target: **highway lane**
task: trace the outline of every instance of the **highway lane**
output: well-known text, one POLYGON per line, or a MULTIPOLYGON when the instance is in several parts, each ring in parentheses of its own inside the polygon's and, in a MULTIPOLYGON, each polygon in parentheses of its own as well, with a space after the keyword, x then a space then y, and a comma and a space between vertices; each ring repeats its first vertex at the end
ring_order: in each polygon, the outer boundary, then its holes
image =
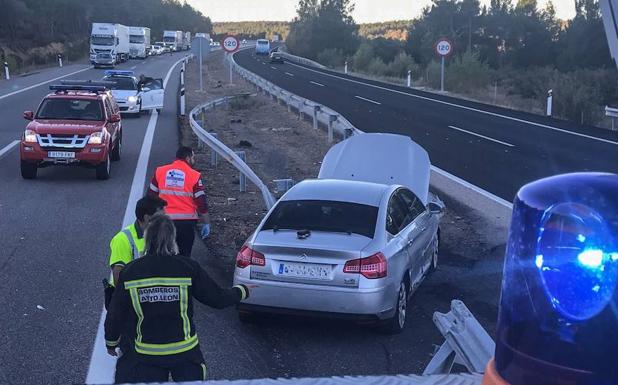
MULTIPOLYGON (((76 168, 49 168, 41 170, 38 179, 31 181, 21 180, 18 151, 11 151, 0 162, 0 240, 0 309, 0 384, 43 384, 82 383, 85 379, 102 305, 101 279, 107 276, 108 243, 114 233, 120 229, 137 160, 149 117, 123 118, 124 140, 122 160, 112 165, 112 178, 107 181, 96 181, 93 170, 76 168)), ((42 86, 0 100, 0 114, 3 124, 0 130, 0 145, 19 137, 25 126, 21 113, 24 109, 33 109, 48 91, 47 86, 42 86)), ((157 128, 161 132, 176 132, 176 94, 178 86, 178 67, 167 86, 165 107, 157 128)), ((125 63, 120 68, 136 67, 138 72, 164 77, 173 63, 182 56, 178 54, 125 63)), ((104 71, 92 69, 71 77, 78 79, 100 79, 104 71)), ((176 148, 177 140, 169 148, 176 148)))
POLYGON ((433 164, 508 201, 512 200, 517 190, 527 182, 553 174, 587 170, 618 172, 618 133, 587 127, 581 127, 570 123, 455 99, 423 93, 404 88, 293 64, 270 64, 266 58, 255 58, 251 49, 234 55, 239 64, 287 90, 332 108, 342 114, 358 128, 367 132, 388 132, 408 135, 428 150, 433 164))

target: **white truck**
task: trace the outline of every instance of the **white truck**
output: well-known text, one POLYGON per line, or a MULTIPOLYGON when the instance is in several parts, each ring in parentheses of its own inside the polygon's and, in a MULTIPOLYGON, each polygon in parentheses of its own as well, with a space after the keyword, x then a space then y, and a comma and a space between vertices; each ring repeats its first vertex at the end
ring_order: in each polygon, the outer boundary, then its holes
POLYGON ((163 41, 166 47, 167 47, 172 51, 179 51, 182 43, 183 35, 181 31, 164 31, 163 36, 163 41))
POLYGON ((191 41, 191 32, 184 32, 183 35, 183 48, 184 50, 188 50, 190 49, 191 41))
POLYGON ((95 68, 106 66, 113 68, 117 64, 127 61, 129 58, 130 45, 128 28, 122 24, 102 23, 93 23, 90 42, 90 60, 95 68))
POLYGON ((130 58, 136 58, 145 59, 148 55, 151 48, 151 43, 150 28, 144 27, 129 27, 130 53, 130 58))

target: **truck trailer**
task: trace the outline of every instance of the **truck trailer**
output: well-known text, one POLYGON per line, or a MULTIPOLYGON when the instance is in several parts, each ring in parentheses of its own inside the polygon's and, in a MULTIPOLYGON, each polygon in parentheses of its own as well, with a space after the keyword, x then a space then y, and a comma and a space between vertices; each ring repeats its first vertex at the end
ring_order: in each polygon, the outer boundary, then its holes
POLYGON ((150 28, 144 27, 129 27, 130 53, 130 58, 137 58, 144 59, 148 56, 151 46, 150 28))
POLYGON ((130 45, 128 28, 122 24, 102 23, 93 23, 90 42, 90 61, 96 68, 104 66, 113 67, 117 64, 127 61, 129 58, 130 45))

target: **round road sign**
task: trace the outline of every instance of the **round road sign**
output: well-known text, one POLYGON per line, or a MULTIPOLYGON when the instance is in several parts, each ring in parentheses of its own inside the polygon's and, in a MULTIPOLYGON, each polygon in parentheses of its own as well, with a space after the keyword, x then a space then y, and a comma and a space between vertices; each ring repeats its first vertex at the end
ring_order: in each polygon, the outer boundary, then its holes
POLYGON ((230 35, 231 36, 227 36, 223 39, 222 46, 222 47, 226 52, 231 53, 235 52, 239 49, 240 45, 238 38, 230 35))
POLYGON ((449 39, 445 38, 440 38, 436 44, 435 48, 436 52, 439 56, 444 56, 442 57, 448 56, 452 53, 453 49, 453 45, 451 41, 449 39))

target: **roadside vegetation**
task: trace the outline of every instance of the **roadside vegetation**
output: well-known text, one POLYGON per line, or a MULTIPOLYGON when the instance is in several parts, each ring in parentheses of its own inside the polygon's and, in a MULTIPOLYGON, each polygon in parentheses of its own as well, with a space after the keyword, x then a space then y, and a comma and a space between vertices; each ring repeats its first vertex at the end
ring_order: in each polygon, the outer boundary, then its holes
POLYGON ((283 40, 286 38, 289 32, 289 23, 281 21, 244 21, 242 22, 217 22, 213 23, 213 38, 218 39, 227 34, 232 34, 241 39, 254 40, 265 38, 272 39, 277 35, 283 40))
POLYGON ((95 1, 73 0, 0 0, 0 60, 7 61, 14 72, 21 72, 28 68, 55 63, 58 53, 70 61, 76 61, 87 57, 92 22, 107 22, 118 23, 130 26, 142 26, 151 27, 152 42, 162 39, 163 29, 174 29, 186 31, 211 33, 212 25, 210 20, 185 2, 176 0, 99 0, 95 1))
POLYGON ((291 53, 310 58, 330 67, 341 69, 347 61, 350 71, 391 81, 402 83, 410 70, 414 86, 439 90, 440 78, 440 65, 434 50, 434 44, 440 37, 448 37, 454 44, 454 54, 447 59, 446 91, 484 102, 537 113, 544 113, 548 90, 553 90, 553 116, 585 124, 601 124, 604 120, 604 106, 618 101, 618 79, 615 66, 611 60, 599 8, 598 0, 575 0, 576 18, 567 21, 558 19, 551 1, 543 8, 539 8, 536 0, 493 0, 485 7, 477 0, 434 0, 416 20, 358 26, 351 16, 354 4, 352 0, 301 0, 297 16, 292 23, 286 44, 291 53), (394 32, 406 26, 405 37, 394 32))

